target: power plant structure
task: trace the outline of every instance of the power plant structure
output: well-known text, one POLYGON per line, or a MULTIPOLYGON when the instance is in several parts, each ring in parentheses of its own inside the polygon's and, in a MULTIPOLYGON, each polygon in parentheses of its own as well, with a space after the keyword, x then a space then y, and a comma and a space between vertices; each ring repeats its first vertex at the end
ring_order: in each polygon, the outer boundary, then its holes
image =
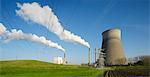
POLYGON ((67 64, 66 53, 65 51, 64 53, 64 57, 63 64, 67 64))
POLYGON ((90 47, 88 50, 88 65, 90 65, 90 47))
POLYGON ((105 54, 105 57, 103 54, 104 58, 103 56, 104 60, 104 63, 106 65, 124 65, 126 61, 126 60, 123 49, 121 41, 121 30, 119 29, 111 29, 104 31, 102 34, 102 40, 103 38, 101 50, 100 52, 102 53, 99 54, 99 65, 102 64, 104 64, 102 63, 101 62, 103 61, 100 61, 102 58, 102 54, 106 53, 105 54))
POLYGON ((58 64, 67 64, 66 53, 65 51, 64 53, 64 57, 54 57, 53 59, 53 63, 58 64))

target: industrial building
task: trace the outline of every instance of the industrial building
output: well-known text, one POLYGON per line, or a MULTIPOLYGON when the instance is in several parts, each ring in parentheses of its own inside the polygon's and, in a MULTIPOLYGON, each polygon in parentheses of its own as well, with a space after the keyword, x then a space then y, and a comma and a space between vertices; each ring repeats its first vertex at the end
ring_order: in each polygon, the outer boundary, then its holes
POLYGON ((63 64, 63 62, 64 62, 62 57, 54 57, 53 59, 53 63, 56 64, 63 64))
POLYGON ((104 31, 102 34, 102 40, 103 38, 102 45, 100 53, 101 52, 99 55, 99 67, 101 63, 102 65, 103 63, 101 62, 104 62, 105 65, 124 65, 126 63, 126 59, 124 53, 121 41, 121 30, 119 29, 111 29, 104 31), (102 60, 104 59, 104 61, 101 61, 102 60), (102 57, 103 54, 103 59, 102 57))

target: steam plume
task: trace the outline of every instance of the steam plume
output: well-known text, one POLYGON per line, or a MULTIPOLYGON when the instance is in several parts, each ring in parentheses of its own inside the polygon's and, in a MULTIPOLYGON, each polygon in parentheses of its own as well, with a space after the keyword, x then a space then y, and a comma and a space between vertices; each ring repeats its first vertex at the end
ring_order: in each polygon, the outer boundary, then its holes
POLYGON ((0 23, 0 35, 1 35, 6 32, 6 28, 4 27, 2 23, 0 23))
POLYGON ((7 31, 5 27, 1 22, 0 25, 0 35, 4 37, 5 41, 4 42, 6 43, 12 40, 16 40, 14 39, 21 40, 26 40, 34 42, 40 43, 53 48, 56 48, 62 51, 64 51, 66 50, 59 45, 58 44, 46 39, 46 38, 42 36, 40 37, 34 34, 29 33, 31 34, 29 34, 23 33, 22 30, 20 30, 12 29, 11 31, 7 31))
POLYGON ((89 43, 87 42, 79 36, 74 34, 75 33, 71 33, 70 31, 63 29, 63 28, 60 22, 59 21, 57 16, 53 13, 51 8, 49 6, 45 6, 41 7, 42 6, 35 2, 31 3, 23 3, 22 5, 18 3, 17 4, 17 8, 18 6, 19 10, 16 10, 16 14, 19 16, 21 16, 24 20, 31 21, 32 21, 41 25, 45 27, 50 31, 57 35, 61 40, 65 40, 66 41, 78 43, 85 46, 90 47, 89 43))

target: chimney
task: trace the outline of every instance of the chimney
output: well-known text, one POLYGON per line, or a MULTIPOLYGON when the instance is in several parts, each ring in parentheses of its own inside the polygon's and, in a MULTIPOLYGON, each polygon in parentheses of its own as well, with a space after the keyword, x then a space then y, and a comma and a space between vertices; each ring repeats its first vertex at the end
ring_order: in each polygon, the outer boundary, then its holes
POLYGON ((88 65, 90 65, 90 49, 89 47, 88 54, 88 65))
POLYGON ((97 56, 96 53, 97 55, 96 49, 95 47, 95 62, 96 64, 97 56))
POLYGON ((64 64, 66 64, 67 63, 66 58, 66 52, 64 52, 64 64))

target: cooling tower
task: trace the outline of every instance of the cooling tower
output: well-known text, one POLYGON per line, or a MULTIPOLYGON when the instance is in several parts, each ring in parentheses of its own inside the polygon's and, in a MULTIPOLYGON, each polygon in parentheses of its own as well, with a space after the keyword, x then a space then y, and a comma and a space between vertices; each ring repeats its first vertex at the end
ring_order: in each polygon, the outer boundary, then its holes
POLYGON ((104 31, 102 34, 103 39, 102 44, 102 49, 103 49, 105 50, 101 52, 107 53, 106 54, 105 63, 107 65, 124 65, 126 60, 125 57, 122 46, 121 39, 121 30, 119 29, 111 29, 104 31))

